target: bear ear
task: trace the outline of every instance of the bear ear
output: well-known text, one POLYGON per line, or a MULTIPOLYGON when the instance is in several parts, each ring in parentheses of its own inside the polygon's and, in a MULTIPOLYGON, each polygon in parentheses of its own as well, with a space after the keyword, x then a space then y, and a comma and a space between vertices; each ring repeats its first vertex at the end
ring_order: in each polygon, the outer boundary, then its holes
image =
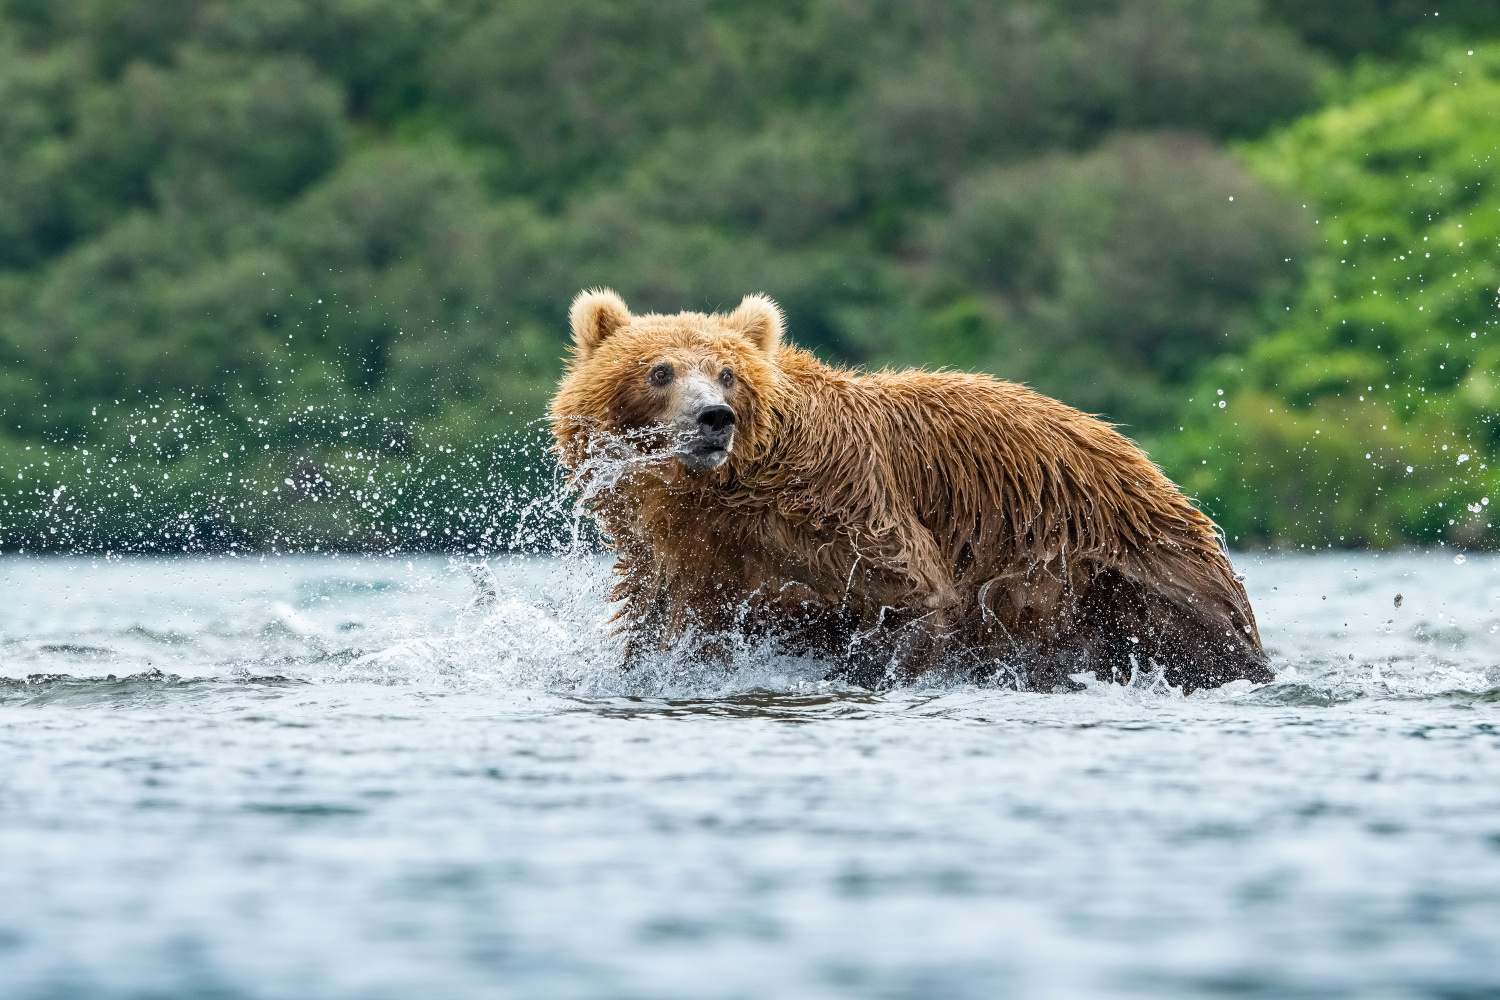
POLYGON ((728 324, 737 329, 763 353, 769 355, 773 354, 779 346, 785 327, 784 316, 779 306, 769 297, 763 294, 753 294, 745 297, 737 308, 727 318, 728 324))
POLYGON ((575 347, 575 354, 581 360, 587 358, 602 341, 632 320, 630 311, 619 295, 609 289, 595 288, 581 291, 571 305, 569 316, 575 347))

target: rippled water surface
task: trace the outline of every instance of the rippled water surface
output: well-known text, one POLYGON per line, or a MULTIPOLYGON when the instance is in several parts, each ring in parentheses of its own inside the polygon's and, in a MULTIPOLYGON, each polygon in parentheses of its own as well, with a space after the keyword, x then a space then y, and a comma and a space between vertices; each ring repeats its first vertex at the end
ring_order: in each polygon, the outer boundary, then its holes
POLYGON ((138 559, 0 557, 0 997, 14 998, 919 997, 1081 996, 1500 997, 1500 559, 1433 554, 1241 558, 1279 681, 1183 697, 1147 684, 1047 696, 941 683, 877 695, 824 683, 820 664, 745 652, 732 669, 680 663, 622 677, 602 625, 602 563, 492 558, 487 570, 439 559, 321 557, 138 559))

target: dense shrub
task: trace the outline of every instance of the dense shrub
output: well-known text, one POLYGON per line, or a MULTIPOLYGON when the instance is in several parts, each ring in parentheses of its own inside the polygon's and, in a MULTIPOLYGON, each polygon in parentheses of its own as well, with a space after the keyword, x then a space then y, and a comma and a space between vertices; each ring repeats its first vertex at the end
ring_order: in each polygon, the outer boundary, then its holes
POLYGON ((1305 192, 1319 235, 1302 291, 1280 320, 1245 350, 1218 362, 1196 388, 1179 433, 1163 435, 1159 450, 1173 470, 1204 499, 1233 535, 1314 544, 1391 544, 1404 540, 1480 542, 1497 538, 1490 502, 1500 502, 1500 223, 1500 46, 1457 49, 1421 67, 1398 85, 1381 87, 1293 126, 1247 151, 1257 171, 1266 181, 1305 192))
POLYGON ((1007 374, 1139 428, 1155 429, 1170 420, 1180 402, 1168 388, 1183 385, 1206 359, 1245 345, 1261 309, 1294 288, 1309 227, 1282 193, 1265 190, 1239 161, 1196 137, 1158 134, 1120 137, 1083 156, 1057 156, 969 176, 958 185, 951 214, 939 218, 926 239, 934 282, 957 282, 946 291, 956 301, 932 317, 940 334, 971 295, 972 328, 963 347, 947 336, 912 343, 915 361, 945 360, 1007 374))

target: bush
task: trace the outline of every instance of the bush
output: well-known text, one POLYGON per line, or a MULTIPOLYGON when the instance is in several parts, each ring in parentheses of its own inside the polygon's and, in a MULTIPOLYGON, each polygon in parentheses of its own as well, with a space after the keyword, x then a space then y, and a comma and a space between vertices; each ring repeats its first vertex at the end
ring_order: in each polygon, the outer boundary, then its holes
POLYGON ((1308 238, 1303 222, 1285 197, 1260 185, 1237 160, 1192 136, 1161 134, 1121 137, 1084 156, 1063 156, 968 176, 958 186, 951 213, 936 221, 925 239, 930 286, 960 303, 934 313, 935 333, 909 360, 985 368, 1028 383, 1077 405, 1124 422, 1136 432, 1159 430, 1176 414, 1175 388, 1183 386, 1205 360, 1245 345, 1264 302, 1286 296, 1300 275, 1294 263, 1308 238), (952 348, 957 315, 967 316, 962 350, 952 348))
POLYGON ((1215 364, 1180 417, 1182 432, 1159 439, 1168 466, 1215 512, 1231 535, 1302 544, 1392 544, 1404 540, 1492 543, 1497 537, 1488 497, 1500 501, 1500 422, 1500 173, 1500 46, 1462 47, 1415 69, 1407 79, 1305 120, 1246 150, 1249 160, 1266 181, 1305 193, 1321 238, 1312 253, 1305 287, 1290 308, 1249 349, 1215 364))

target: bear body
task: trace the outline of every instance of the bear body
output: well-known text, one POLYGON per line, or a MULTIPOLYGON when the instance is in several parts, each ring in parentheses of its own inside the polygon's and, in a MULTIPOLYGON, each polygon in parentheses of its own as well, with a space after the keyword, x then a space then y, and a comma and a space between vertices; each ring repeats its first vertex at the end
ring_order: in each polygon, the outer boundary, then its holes
POLYGON ((751 295, 732 314, 633 315, 612 291, 580 294, 571 312, 575 348, 550 414, 560 457, 617 549, 615 598, 629 661, 689 639, 711 647, 716 637, 744 636, 835 661, 835 672, 871 687, 910 679, 936 668, 1007 677, 1017 686, 1040 690, 1070 686, 1074 673, 1125 682, 1138 670, 1162 669, 1168 683, 1187 691, 1239 679, 1272 680, 1247 597, 1225 555, 1215 528, 1132 442, 1101 421, 1018 385, 980 375, 919 371, 858 374, 832 368, 782 341, 782 314, 769 299, 751 295))

